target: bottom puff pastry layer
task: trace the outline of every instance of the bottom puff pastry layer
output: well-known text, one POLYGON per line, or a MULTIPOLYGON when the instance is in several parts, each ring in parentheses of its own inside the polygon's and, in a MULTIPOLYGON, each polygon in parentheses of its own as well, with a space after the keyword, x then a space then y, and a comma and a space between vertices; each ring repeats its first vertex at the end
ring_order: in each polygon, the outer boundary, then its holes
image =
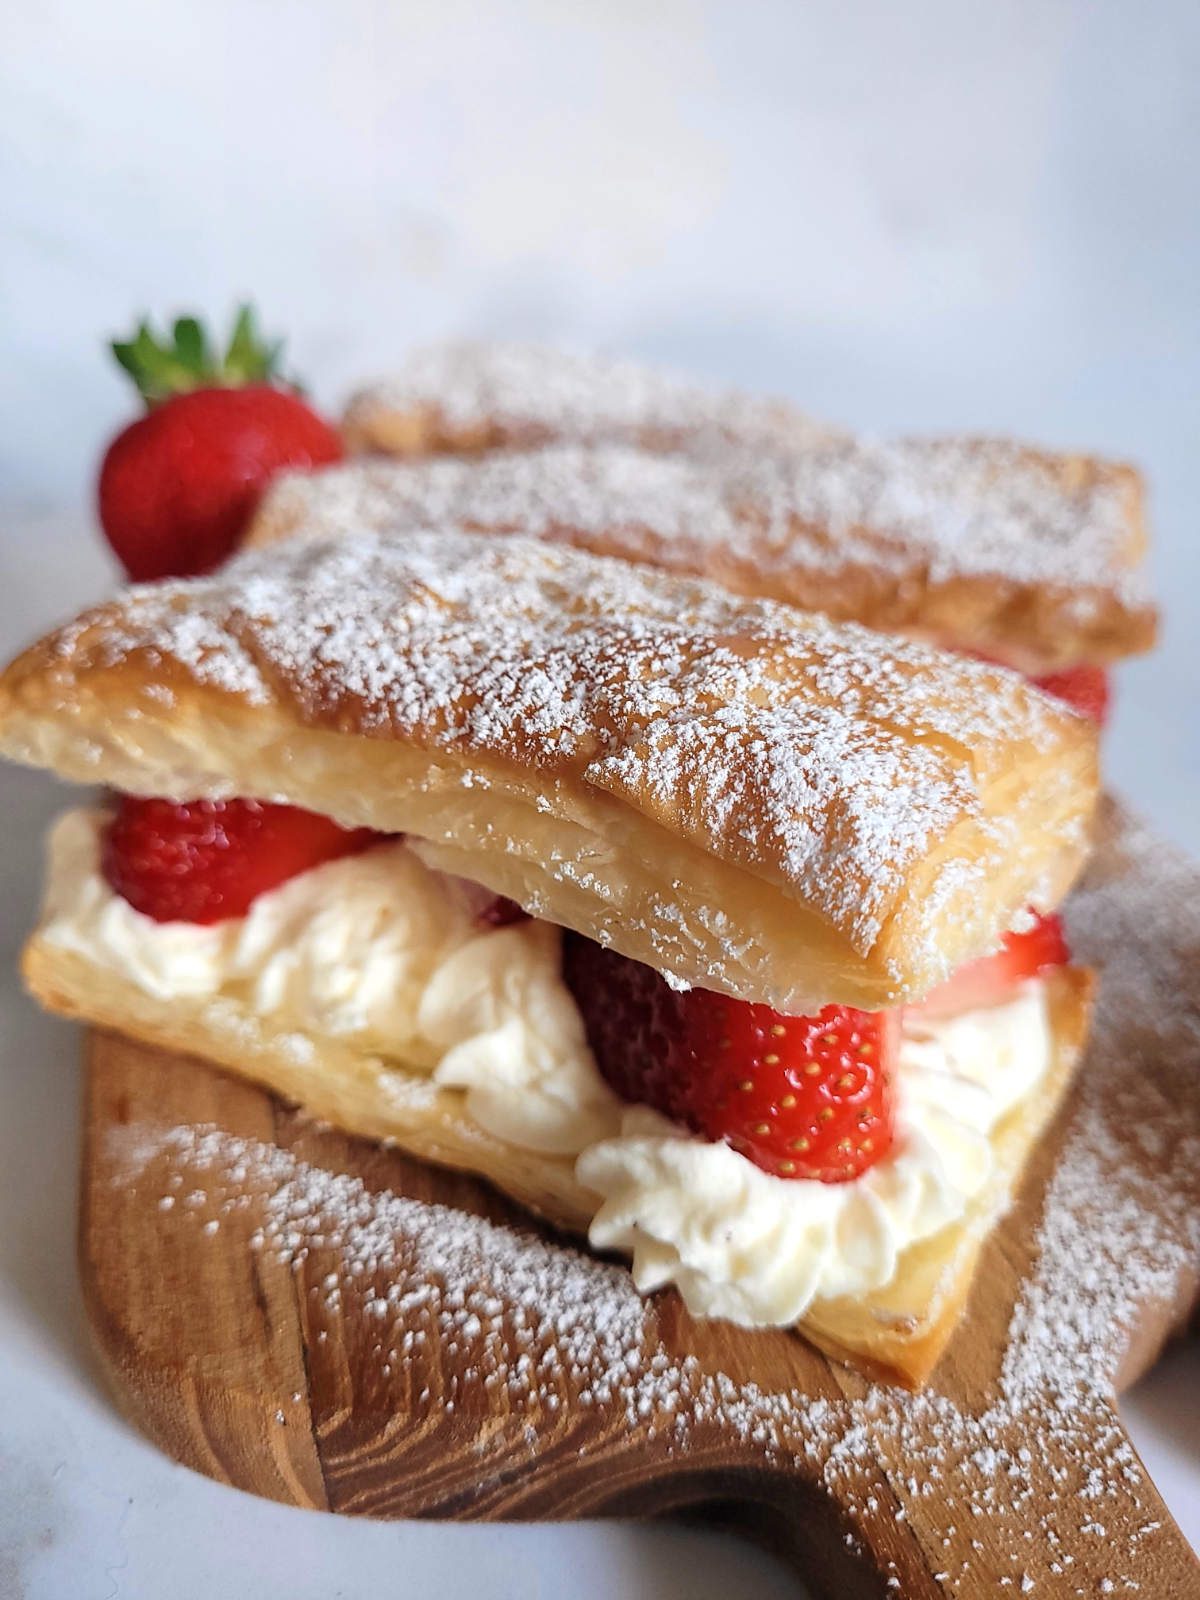
MULTIPOLYGON (((48 1009, 124 1033, 151 1045, 204 1058, 264 1085, 318 1117, 359 1136, 391 1140, 417 1158, 477 1174, 535 1213, 570 1232, 585 1233, 595 1210, 595 1195, 578 1181, 573 1157, 517 1147, 489 1133, 468 1113, 466 1091, 434 1084, 428 1076, 335 1040, 314 1038, 231 998, 157 997, 102 963, 36 934, 26 948, 22 970, 31 993, 48 1009)), ((929 1376, 957 1323, 983 1241, 1010 1199, 1032 1148, 1060 1103, 1086 1037, 1090 974, 1066 967, 1044 977, 1051 1042, 1050 1064, 1037 1089, 1006 1113, 991 1131, 992 1174, 959 1219, 903 1250, 894 1277, 873 1293, 815 1300, 796 1326, 815 1345, 875 1377, 917 1387, 929 1376)))

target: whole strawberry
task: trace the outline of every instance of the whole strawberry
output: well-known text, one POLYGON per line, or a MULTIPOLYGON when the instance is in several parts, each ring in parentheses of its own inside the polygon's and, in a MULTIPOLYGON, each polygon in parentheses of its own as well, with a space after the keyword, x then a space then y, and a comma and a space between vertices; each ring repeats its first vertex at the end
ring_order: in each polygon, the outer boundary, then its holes
POLYGON ((130 342, 115 342, 111 349, 146 401, 148 413, 122 431, 107 449, 99 479, 99 515, 106 537, 131 578, 139 581, 204 573, 220 565, 238 545, 265 485, 283 468, 311 468, 339 460, 343 453, 339 434, 278 377, 280 344, 266 345, 259 338, 250 306, 240 309, 225 354, 216 354, 201 323, 188 316, 175 321, 170 342, 158 339, 145 321, 130 342))

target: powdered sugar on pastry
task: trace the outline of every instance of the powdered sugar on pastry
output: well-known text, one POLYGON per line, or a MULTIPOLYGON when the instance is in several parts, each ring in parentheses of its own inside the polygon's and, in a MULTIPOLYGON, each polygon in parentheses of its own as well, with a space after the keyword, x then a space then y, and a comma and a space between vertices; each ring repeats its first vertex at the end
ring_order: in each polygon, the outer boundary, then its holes
POLYGON ((765 453, 735 449, 663 456, 617 444, 558 444, 535 450, 413 462, 363 460, 315 474, 288 474, 270 490, 250 535, 253 544, 288 536, 439 525, 548 538, 682 572, 708 574, 743 592, 767 595, 834 615, 890 627, 919 626, 947 585, 966 579, 995 580, 991 620, 986 596, 971 595, 971 629, 998 628, 1013 587, 1038 589, 1046 611, 1070 604, 1070 631, 1088 643, 1087 619, 1095 620, 1097 641, 1119 622, 1142 626, 1133 614, 1149 604, 1131 525, 1129 484, 1116 473, 1088 470, 1066 479, 1052 458, 1000 440, 879 442, 836 436, 765 453))
POLYGON ((498 452, 475 458, 443 457, 415 463, 364 458, 321 473, 285 473, 271 485, 249 539, 255 544, 286 536, 329 536, 358 531, 442 526, 560 538, 591 547, 591 540, 616 539, 620 548, 608 552, 647 561, 662 541, 664 564, 671 565, 678 548, 735 542, 742 526, 732 507, 725 473, 680 455, 657 454, 628 446, 563 444, 527 451, 498 452))
MULTIPOLYGON (((140 656, 166 687, 182 678, 261 707, 284 699, 310 727, 352 727, 370 739, 398 738, 469 761, 484 755, 535 769, 547 795, 559 778, 582 779, 589 792, 633 807, 673 833, 793 891, 863 952, 870 950, 915 869, 943 839, 989 811, 984 792, 1022 761, 1037 763, 1037 784, 1005 799, 1003 814, 981 823, 961 869, 986 875, 1000 860, 1021 863, 1023 806, 1033 802, 1070 813, 1062 835, 1076 835, 1086 813, 1094 750, 1075 720, 1008 673, 758 601, 739 600, 706 585, 523 539, 497 541, 441 531, 304 541, 249 554, 213 578, 143 588, 63 629, 45 648, 74 671, 107 670, 140 656), (990 863, 978 847, 988 838, 1002 854, 990 863)), ((150 739, 153 715, 169 736, 172 718, 154 708, 141 715, 136 738, 150 739)))
POLYGON ((436 438, 452 444, 537 443, 552 437, 665 444, 687 438, 716 444, 732 441, 751 447, 821 437, 831 432, 782 402, 764 400, 734 391, 713 392, 700 383, 636 362, 527 344, 462 341, 430 346, 413 352, 399 377, 361 390, 349 403, 343 423, 349 436, 369 443, 380 417, 420 413, 436 438))
MULTIPOLYGON (((1140 482, 1134 469, 1079 454, 1049 453, 1010 441, 967 436, 882 442, 819 424, 783 404, 706 390, 651 367, 532 346, 459 342, 416 351, 397 376, 355 395, 345 417, 348 438, 364 448, 403 455, 568 443, 641 445, 732 467, 754 518, 765 517, 769 527, 746 530, 756 566, 750 590, 869 622, 874 615, 806 592, 802 573, 849 564, 859 590, 877 572, 903 575, 909 593, 870 592, 871 606, 886 609, 878 625, 898 625, 921 591, 983 577, 1006 587, 1042 587, 1021 619, 1005 617, 1012 594, 993 595, 990 633, 1037 636, 1043 652, 1052 650, 1054 629, 1079 637, 1071 647, 1080 658, 1111 659, 1150 647, 1156 622, 1140 566, 1145 545, 1140 482), (783 579, 796 592, 780 593, 783 579)), ((990 609, 986 595, 972 594, 967 612, 990 609)))

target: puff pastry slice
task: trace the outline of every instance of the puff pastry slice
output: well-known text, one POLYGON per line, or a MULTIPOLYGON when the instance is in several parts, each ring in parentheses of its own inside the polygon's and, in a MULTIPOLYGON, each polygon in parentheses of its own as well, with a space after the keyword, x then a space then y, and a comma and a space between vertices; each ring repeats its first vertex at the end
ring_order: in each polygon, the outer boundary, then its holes
MULTIPOLYGON (((493 1136, 467 1113, 462 1090, 432 1087, 426 1075, 328 1041, 310 1040, 310 1049, 298 1050, 295 1032, 274 1028, 237 1002, 216 1008, 185 999, 156 999, 136 983, 115 978, 112 971, 35 934, 24 953, 23 973, 31 993, 50 1011, 116 1030, 160 1048, 194 1055, 257 1081, 316 1116, 361 1137, 390 1140, 418 1159, 480 1175, 531 1211, 568 1232, 586 1235, 597 1202, 577 1177, 572 1158, 519 1148, 493 1136)), ((1035 1095, 1013 1108, 991 1132, 992 1169, 989 1178, 961 1218, 906 1248, 888 1285, 863 1295, 816 1299, 797 1325, 798 1331, 832 1356, 882 1380, 917 1388, 929 1377, 959 1321, 981 1249, 991 1228, 1010 1202, 1034 1147, 1062 1103, 1086 1039, 1091 984, 1087 972, 1067 967, 1047 979, 1051 1035, 1051 1064, 1035 1095)))
POLYGON ((79 780, 170 798, 251 796, 294 803, 347 823, 422 836, 436 865, 511 897, 537 916, 597 938, 677 978, 798 1012, 835 1000, 872 1009, 920 995, 966 961, 990 950, 1026 907, 1056 906, 1083 862, 1096 792, 1096 737, 1086 725, 1011 673, 668 575, 536 541, 431 532, 289 542, 243 557, 216 578, 138 589, 83 616, 24 653, 0 678, 0 750, 79 780))
POLYGON ((878 629, 928 637, 1040 673, 1083 662, 1104 664, 1152 643, 1155 615, 1141 592, 1125 486, 1084 462, 1071 496, 1042 496, 1042 516, 1030 511, 1057 471, 1051 459, 985 440, 874 449, 833 439, 791 457, 724 452, 718 459, 653 453, 623 445, 559 445, 533 450, 404 462, 366 459, 313 474, 287 474, 268 491, 248 531, 247 544, 258 547, 289 537, 446 525, 496 535, 524 534, 712 580, 739 594, 770 599, 878 629))
POLYGON ((732 444, 755 450, 818 442, 838 432, 785 403, 731 390, 715 390, 663 370, 627 360, 522 343, 458 341, 417 349, 394 378, 362 388, 347 404, 342 427, 351 449, 401 456, 476 452, 501 448, 527 448, 554 441, 617 442, 658 450, 715 448, 732 444))
MULTIPOLYGON (((244 557, 216 578, 136 589, 49 635, 0 677, 0 749, 75 779, 176 798, 240 795, 285 801, 387 831, 421 836, 421 859, 514 897, 538 917, 577 929, 675 976, 797 1012, 840 1000, 871 1007, 919 996, 952 969, 993 947, 1024 906, 1055 906, 1082 862, 1096 789, 1096 738, 1088 725, 1009 673, 666 574, 535 540, 421 531, 290 541, 244 557)), ((416 1155, 479 1173, 557 1224, 583 1230, 596 1207, 570 1156, 514 1146, 471 1119, 464 1090, 435 1083, 419 1066, 271 1020, 237 984, 218 999, 155 991, 86 946, 41 929, 26 947, 27 984, 49 1008, 241 1071, 353 1132, 394 1139, 416 1155)), ((1042 1080, 990 1130, 990 1177, 958 1218, 906 1247, 887 1286, 866 1295, 813 1299, 798 1327, 826 1350, 884 1377, 915 1385, 927 1376, 956 1323, 981 1244, 1060 1099, 1086 1035, 1089 976, 1067 967, 1045 978, 1048 1061, 1042 1080)))
MULTIPOLYGON (((607 549, 610 538, 636 559, 663 559, 682 570, 711 570, 734 587, 883 628, 919 629, 954 647, 996 655, 1031 673, 1082 663, 1104 664, 1152 647, 1158 623, 1142 566, 1146 543, 1142 482, 1134 468, 1076 453, 1052 453, 1002 439, 969 437, 874 441, 823 425, 781 403, 706 390, 650 368, 531 346, 462 343, 419 350, 393 379, 361 390, 347 407, 343 426, 352 449, 406 457, 563 443, 621 443, 683 454, 728 468, 733 482, 718 495, 739 526, 736 540, 708 534, 700 557, 651 513, 638 529, 586 530, 589 548, 607 549)), ((568 514, 559 518, 560 532, 580 533, 568 514)))

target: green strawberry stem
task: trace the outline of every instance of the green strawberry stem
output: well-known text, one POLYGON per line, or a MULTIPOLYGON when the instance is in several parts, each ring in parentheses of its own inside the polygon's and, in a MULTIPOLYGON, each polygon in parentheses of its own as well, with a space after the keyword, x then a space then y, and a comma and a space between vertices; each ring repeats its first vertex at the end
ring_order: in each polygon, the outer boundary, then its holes
POLYGON ((172 396, 200 388, 217 387, 240 387, 251 384, 273 383, 291 388, 298 387, 283 379, 279 370, 283 341, 267 342, 260 336, 253 307, 248 302, 239 307, 224 354, 216 353, 205 326, 193 315, 175 319, 169 340, 156 334, 148 319, 142 318, 132 339, 112 342, 111 349, 121 367, 129 374, 149 409, 172 396))

